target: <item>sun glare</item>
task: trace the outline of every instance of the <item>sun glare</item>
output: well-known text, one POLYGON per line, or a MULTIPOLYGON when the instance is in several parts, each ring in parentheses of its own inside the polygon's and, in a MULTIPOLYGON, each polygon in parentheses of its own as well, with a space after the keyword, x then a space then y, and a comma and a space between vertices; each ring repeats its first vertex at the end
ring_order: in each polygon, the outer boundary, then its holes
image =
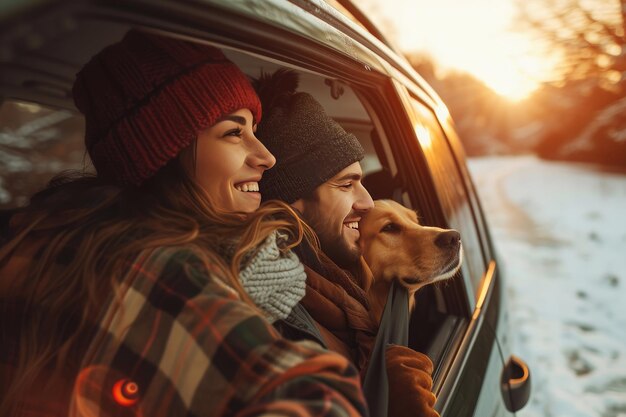
POLYGON ((556 59, 543 52, 524 34, 514 32, 511 28, 515 13, 513 1, 469 0, 462 2, 455 0, 441 0, 434 2, 427 0, 388 0, 384 6, 372 0, 363 3, 363 8, 371 14, 375 22, 380 22, 381 28, 390 32, 390 37, 395 38, 400 48, 406 52, 426 53, 432 57, 441 70, 460 70, 470 73, 500 95, 514 101, 524 99, 540 86, 540 83, 552 74, 556 65, 556 59))
POLYGON ((521 100, 528 97, 540 86, 541 82, 552 75, 557 64, 557 56, 544 54, 530 39, 518 34, 504 31, 496 38, 490 39, 492 31, 482 35, 476 34, 474 40, 468 40, 462 49, 464 53, 455 54, 446 52, 438 54, 442 66, 466 71, 478 78, 498 94, 513 101, 521 100))
POLYGON ((423 148, 430 148, 432 144, 432 139, 430 135, 430 133, 427 128, 420 123, 417 123, 414 127, 415 132, 418 139, 423 148))
MULTIPOLYGON (((480 80, 498 94, 512 101, 518 101, 527 98, 539 87, 542 80, 553 71, 554 65, 551 57, 542 58, 536 54, 523 53, 515 56, 507 55, 505 50, 500 53, 494 50, 494 56, 465 61, 454 65, 453 69, 460 69, 468 72, 480 80)), ((519 50, 524 50, 520 46, 519 50)))
POLYGON ((500 95, 508 99, 515 101, 520 101, 530 96, 537 88, 537 84, 532 82, 520 82, 509 77, 503 77, 498 76, 494 77, 491 77, 486 80, 483 80, 490 88, 500 95))

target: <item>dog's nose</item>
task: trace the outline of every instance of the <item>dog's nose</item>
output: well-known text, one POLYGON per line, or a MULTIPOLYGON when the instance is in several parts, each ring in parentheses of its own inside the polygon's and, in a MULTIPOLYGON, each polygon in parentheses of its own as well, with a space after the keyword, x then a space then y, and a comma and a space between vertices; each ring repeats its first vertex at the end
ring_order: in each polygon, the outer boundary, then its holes
POLYGON ((439 248, 446 249, 453 248, 458 246, 460 241, 460 234, 455 230, 449 230, 439 234, 436 238, 435 241, 436 246, 441 247, 439 248))

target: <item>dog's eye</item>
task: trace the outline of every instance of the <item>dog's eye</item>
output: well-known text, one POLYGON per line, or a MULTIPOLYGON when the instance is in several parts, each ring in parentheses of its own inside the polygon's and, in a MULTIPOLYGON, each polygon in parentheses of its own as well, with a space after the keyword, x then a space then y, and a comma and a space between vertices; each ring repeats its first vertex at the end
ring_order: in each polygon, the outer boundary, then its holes
POLYGON ((387 223, 381 230, 380 232, 383 233, 395 233, 400 232, 401 229, 400 226, 394 223, 387 223))

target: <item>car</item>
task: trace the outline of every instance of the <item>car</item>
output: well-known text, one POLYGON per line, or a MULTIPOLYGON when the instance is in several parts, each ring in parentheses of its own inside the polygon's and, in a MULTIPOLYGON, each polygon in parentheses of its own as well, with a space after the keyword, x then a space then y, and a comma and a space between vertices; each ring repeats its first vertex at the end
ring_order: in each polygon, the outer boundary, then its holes
POLYGON ((363 161, 364 183, 374 198, 391 198, 417 211, 423 224, 456 229, 461 233, 465 254, 460 274, 443 285, 433 285, 419 291, 410 323, 409 347, 427 353, 435 363, 433 392, 438 396, 435 407, 443 417, 492 416, 512 416, 527 403, 530 391, 530 372, 523 360, 511 354, 507 305, 503 288, 503 275, 475 187, 468 172, 464 152, 445 104, 394 47, 355 5, 348 1, 293 0, 251 1, 180 0, 40 1, 7 2, 0 9, 0 161, 0 203, 7 219, 11 209, 27 202, 27 196, 43 185, 57 171, 68 168, 90 169, 82 142, 83 122, 72 101, 71 89, 75 75, 88 59, 108 44, 118 41, 131 27, 216 45, 251 78, 286 67, 300 73, 300 89, 313 95, 346 130, 355 134, 367 152, 363 161))

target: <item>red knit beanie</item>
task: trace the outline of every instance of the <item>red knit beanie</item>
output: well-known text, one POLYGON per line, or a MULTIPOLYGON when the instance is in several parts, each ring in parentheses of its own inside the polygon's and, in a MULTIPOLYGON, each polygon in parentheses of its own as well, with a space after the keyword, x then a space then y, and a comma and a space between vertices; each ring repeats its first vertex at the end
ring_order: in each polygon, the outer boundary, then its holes
POLYGON ((139 185, 154 174, 171 159, 196 139, 200 131, 212 126, 223 116, 243 108, 249 109, 258 123, 261 118, 261 104, 246 75, 214 47, 131 30, 120 42, 107 47, 91 59, 77 75, 73 88, 74 101, 78 109, 84 114, 86 122, 85 144, 99 177, 111 180, 121 185, 139 185))

